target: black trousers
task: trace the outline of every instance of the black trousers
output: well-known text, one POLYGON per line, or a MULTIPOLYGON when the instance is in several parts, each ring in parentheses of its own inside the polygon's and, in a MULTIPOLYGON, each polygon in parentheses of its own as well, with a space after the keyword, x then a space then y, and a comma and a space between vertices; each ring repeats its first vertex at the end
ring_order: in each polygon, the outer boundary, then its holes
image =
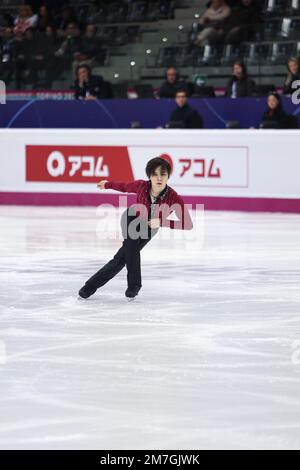
POLYGON ((128 214, 130 207, 122 214, 121 221, 122 233, 124 240, 121 247, 110 261, 107 263, 89 279, 86 283, 92 287, 97 288, 101 287, 120 272, 126 264, 127 272, 127 283, 129 288, 142 287, 141 268, 140 251, 153 237, 159 229, 151 229, 146 222, 142 221, 135 215, 128 214), (140 232, 140 236, 132 231, 133 226, 137 228, 137 232, 140 232))

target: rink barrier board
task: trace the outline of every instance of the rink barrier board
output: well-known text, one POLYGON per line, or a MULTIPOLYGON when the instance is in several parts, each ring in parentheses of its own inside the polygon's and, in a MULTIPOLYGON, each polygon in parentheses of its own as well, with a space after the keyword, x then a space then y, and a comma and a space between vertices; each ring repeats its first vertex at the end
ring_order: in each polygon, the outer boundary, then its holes
POLYGON ((150 158, 161 156, 169 161, 173 169, 169 183, 183 198, 185 202, 193 207, 204 204, 206 210, 220 210, 300 213, 300 159, 294 150, 299 147, 300 131, 214 130, 177 130, 78 130, 63 129, 41 130, 11 129, 0 131, 1 152, 0 157, 0 204, 17 205, 96 206, 102 203, 118 205, 120 195, 129 199, 119 203, 124 206, 135 200, 134 196, 110 190, 100 193, 96 185, 101 179, 128 181, 139 179, 146 180, 145 167, 150 158))
MULTIPOLYGON (((300 199, 259 198, 218 197, 199 196, 183 196, 183 201, 195 210, 197 205, 204 205, 204 210, 221 211, 235 211, 258 212, 273 212, 300 213, 300 199)), ((36 193, 0 192, 0 204, 5 205, 22 205, 45 206, 97 206, 101 204, 110 204, 115 207, 119 207, 119 196, 115 194, 97 195, 98 194, 56 193, 36 193)), ((127 196, 129 205, 135 201, 135 196, 127 196)))
MULTIPOLYGON (((79 100, 55 100, 40 100, 32 99, 28 101, 7 101, 6 105, 1 107, 0 121, 1 128, 72 128, 101 129, 105 128, 118 129, 131 128, 132 121, 139 121, 145 129, 154 129, 159 126, 164 126, 170 120, 170 116, 176 107, 174 99, 135 99, 131 100, 123 99, 108 99, 91 101, 79 100)), ((219 98, 189 99, 190 105, 202 115, 205 129, 224 129, 228 121, 236 120, 240 122, 240 128, 259 127, 263 114, 266 110, 267 104, 267 97, 232 98, 220 97, 219 98)), ((300 126, 299 108, 292 101, 290 97, 282 96, 284 110, 288 113, 296 116, 300 126)))

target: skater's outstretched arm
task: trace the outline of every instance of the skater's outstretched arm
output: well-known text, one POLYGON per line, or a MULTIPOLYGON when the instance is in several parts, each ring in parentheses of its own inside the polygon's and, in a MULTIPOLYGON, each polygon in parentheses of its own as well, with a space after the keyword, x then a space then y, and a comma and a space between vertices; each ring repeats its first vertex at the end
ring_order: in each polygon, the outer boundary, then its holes
POLYGON ((97 184, 97 185, 99 189, 111 189, 127 193, 137 193, 138 190, 140 186, 144 181, 142 180, 136 180, 132 182, 111 181, 103 180, 97 184))

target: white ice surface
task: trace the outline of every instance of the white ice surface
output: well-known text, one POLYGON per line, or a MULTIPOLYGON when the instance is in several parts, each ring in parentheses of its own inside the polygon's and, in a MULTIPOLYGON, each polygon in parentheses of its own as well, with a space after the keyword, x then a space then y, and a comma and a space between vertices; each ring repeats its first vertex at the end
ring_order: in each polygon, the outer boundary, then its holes
MULTIPOLYGON (((86 279, 111 258, 121 243, 120 240, 102 240, 95 208, 45 208, 0 206, 0 449, 41 449, 136 449, 291 448, 300 448, 300 353, 300 261, 300 219, 299 215, 207 212, 205 216, 203 247, 200 235, 192 241, 153 239, 142 252, 143 288, 135 302, 128 303, 123 295, 127 284, 125 270, 87 301, 77 301, 77 292, 86 279)), ((111 212, 111 228, 118 220, 111 212)))

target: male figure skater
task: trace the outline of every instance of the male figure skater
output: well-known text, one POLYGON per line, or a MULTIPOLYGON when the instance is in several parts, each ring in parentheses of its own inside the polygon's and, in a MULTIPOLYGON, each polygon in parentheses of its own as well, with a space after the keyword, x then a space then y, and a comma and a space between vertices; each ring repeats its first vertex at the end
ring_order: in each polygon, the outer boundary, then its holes
POLYGON ((100 189, 113 189, 118 191, 137 194, 137 203, 129 207, 123 214, 121 219, 122 233, 124 240, 121 247, 112 259, 91 277, 79 291, 79 296, 86 299, 95 293, 97 289, 105 284, 123 269, 126 264, 127 271, 127 281, 128 287, 124 295, 130 300, 135 298, 142 286, 141 276, 140 251, 158 231, 161 226, 177 229, 191 230, 193 225, 190 215, 180 195, 167 184, 171 171, 171 166, 166 160, 160 157, 149 160, 145 168, 148 180, 136 180, 129 183, 104 180, 97 184, 100 189), (166 220, 173 211, 179 220, 166 220))

